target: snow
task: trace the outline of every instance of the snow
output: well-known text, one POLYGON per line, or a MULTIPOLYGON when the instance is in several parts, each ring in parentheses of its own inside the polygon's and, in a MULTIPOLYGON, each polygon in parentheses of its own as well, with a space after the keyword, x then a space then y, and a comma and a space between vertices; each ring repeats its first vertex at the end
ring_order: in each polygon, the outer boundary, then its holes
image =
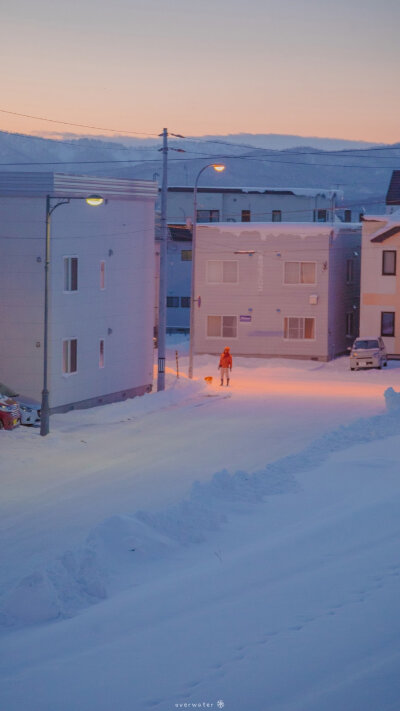
POLYGON ((41 439, 37 429, 24 428, 2 433, 1 485, 1 567, 0 707, 12 711, 110 711, 166 711, 181 708, 216 708, 219 699, 227 710, 284 711, 386 711, 397 708, 400 689, 399 605, 400 563, 398 548, 400 496, 400 363, 390 362, 387 369, 350 372, 347 357, 329 363, 234 358, 232 388, 219 388, 216 357, 195 357, 195 382, 187 380, 187 343, 176 337, 169 341, 167 390, 117 404, 51 417, 51 435, 41 439), (174 377, 175 349, 179 350, 181 378, 174 377), (204 383, 205 376, 214 377, 210 387, 204 383))

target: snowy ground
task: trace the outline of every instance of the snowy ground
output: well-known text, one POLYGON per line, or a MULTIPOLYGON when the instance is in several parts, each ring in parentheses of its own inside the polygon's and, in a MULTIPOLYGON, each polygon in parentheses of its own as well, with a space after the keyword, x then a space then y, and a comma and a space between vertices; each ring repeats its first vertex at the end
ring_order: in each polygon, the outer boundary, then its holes
POLYGON ((168 372, 168 390, 110 406, 53 417, 47 439, 28 427, 1 434, 1 492, 0 653, 1 657, 0 708, 9 711, 167 711, 178 708, 216 708, 219 700, 228 711, 398 711, 400 695, 399 595, 400 589, 400 398, 386 388, 400 389, 400 363, 389 363, 388 370, 349 372, 346 358, 327 364, 305 361, 235 359, 231 388, 219 388, 215 359, 204 356, 195 360, 196 382, 184 378, 187 367, 186 344, 170 342, 168 366, 174 370, 176 346, 180 354, 181 379, 168 372), (204 384, 206 375, 215 378, 211 387, 204 384))

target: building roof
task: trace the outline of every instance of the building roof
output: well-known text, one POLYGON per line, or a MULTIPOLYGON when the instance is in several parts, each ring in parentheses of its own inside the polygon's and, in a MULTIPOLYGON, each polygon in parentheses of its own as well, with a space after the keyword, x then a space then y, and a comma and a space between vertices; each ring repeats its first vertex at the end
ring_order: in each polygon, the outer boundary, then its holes
POLYGON ((158 185, 152 181, 119 179, 103 177, 86 176, 49 172, 22 172, 0 171, 0 197, 43 197, 47 195, 54 197, 86 197, 92 194, 97 194, 107 199, 115 198, 121 200, 150 199, 155 200, 158 195, 158 185))
MULTIPOLYGON (((245 194, 260 194, 283 195, 292 195, 310 197, 322 196, 331 199, 335 196, 342 197, 344 191, 319 188, 301 188, 261 187, 197 187, 197 193, 222 193, 245 194)), ((193 186, 170 186, 167 191, 170 192, 193 193, 194 189, 193 186)))
POLYGON ((400 170, 394 170, 392 173, 391 179, 386 197, 386 205, 400 205, 400 170))
POLYGON ((365 215, 362 221, 369 222, 377 222, 377 228, 375 234, 370 241, 376 243, 380 243, 393 236, 400 233, 400 210, 397 210, 390 214, 375 216, 374 215, 370 216, 365 215))

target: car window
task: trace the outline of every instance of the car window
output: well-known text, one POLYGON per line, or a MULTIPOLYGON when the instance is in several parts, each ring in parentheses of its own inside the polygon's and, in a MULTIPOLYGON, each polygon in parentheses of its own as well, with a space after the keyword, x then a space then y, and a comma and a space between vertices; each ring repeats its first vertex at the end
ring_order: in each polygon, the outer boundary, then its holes
POLYGON ((379 348, 379 344, 378 340, 366 340, 368 339, 362 340, 360 339, 355 342, 354 347, 356 349, 361 349, 359 350, 368 349, 379 348))

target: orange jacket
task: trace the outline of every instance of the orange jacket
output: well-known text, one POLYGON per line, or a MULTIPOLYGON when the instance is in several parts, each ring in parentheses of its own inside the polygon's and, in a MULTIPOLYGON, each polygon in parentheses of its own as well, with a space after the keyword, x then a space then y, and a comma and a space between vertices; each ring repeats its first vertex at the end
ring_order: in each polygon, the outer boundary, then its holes
POLYGON ((224 368, 228 368, 232 369, 232 357, 230 353, 229 348, 228 347, 224 349, 224 350, 220 357, 219 366, 219 367, 224 368))

